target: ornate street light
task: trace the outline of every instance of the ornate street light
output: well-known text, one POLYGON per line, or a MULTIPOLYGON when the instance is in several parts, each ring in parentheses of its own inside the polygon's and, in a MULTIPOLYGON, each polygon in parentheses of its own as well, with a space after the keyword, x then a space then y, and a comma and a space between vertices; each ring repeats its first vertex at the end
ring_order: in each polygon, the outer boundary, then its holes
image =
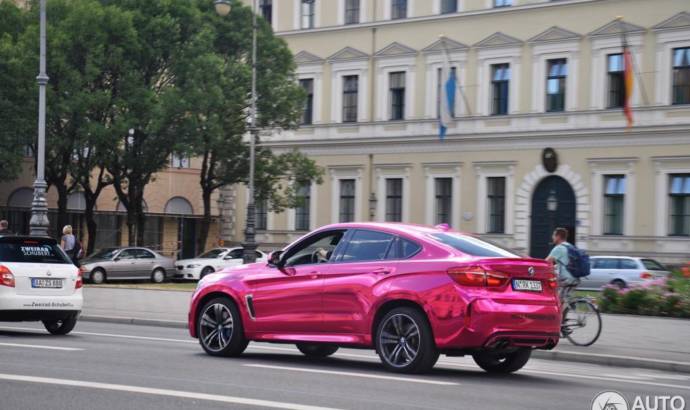
MULTIPOLYGON (((243 256, 244 263, 252 263, 256 261, 256 251, 257 245, 255 237, 256 232, 255 227, 256 214, 255 199, 255 145, 258 134, 257 119, 257 13, 257 1, 253 0, 252 9, 252 72, 251 95, 250 122, 249 130, 250 134, 250 171, 248 187, 248 191, 249 198, 247 206, 247 210, 245 234, 245 239, 242 245, 244 249, 243 256)), ((215 0, 214 5, 217 13, 221 16, 227 16, 231 10, 231 6, 229 0, 215 0)))
POLYGON ((39 73, 37 80, 39 87, 39 105, 38 134, 36 158, 36 178, 34 182, 34 189, 30 222, 30 235, 35 236, 48 236, 48 230, 49 226, 47 202, 45 197, 47 186, 45 179, 45 133, 46 111, 46 88, 49 78, 46 73, 46 0, 40 0, 40 52, 39 73))

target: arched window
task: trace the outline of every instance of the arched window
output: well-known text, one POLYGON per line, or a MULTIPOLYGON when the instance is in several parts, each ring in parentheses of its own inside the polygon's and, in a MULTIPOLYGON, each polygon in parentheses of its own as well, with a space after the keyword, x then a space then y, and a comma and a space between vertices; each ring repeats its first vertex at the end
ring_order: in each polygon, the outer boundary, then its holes
POLYGON ((194 214, 192 205, 188 200, 182 197, 172 197, 166 204, 164 210, 165 214, 172 215, 192 215, 194 214))

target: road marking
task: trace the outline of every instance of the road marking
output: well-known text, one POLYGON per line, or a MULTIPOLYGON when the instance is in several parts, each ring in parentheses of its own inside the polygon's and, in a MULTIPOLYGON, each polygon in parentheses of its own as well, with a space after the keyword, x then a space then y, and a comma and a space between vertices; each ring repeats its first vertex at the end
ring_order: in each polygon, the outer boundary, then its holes
POLYGON ((248 367, 269 369, 301 372, 312 373, 335 375, 364 378, 388 380, 416 383, 451 386, 450 385, 456 386, 460 383, 423 379, 380 375, 374 374, 355 372, 334 371, 308 368, 291 367, 256 364, 244 364, 243 366, 248 367))
POLYGON ((257 399, 181 391, 164 389, 125 385, 73 380, 17 375, 0 373, 0 380, 67 386, 133 393, 189 399, 227 403, 280 409, 299 410, 336 410, 331 408, 257 399))
POLYGON ((674 380, 679 380, 681 381, 690 380, 690 376, 676 375, 668 374, 670 375, 662 374, 655 374, 637 373, 638 377, 643 377, 648 379, 651 378, 661 379, 674 380))
MULTIPOLYGON (((73 331, 69 334, 90 336, 94 336, 116 338, 120 338, 140 340, 155 341, 171 342, 180 343, 190 343, 195 344, 199 342, 192 340, 177 339, 167 338, 153 337, 130 335, 126 335, 105 333, 87 332, 77 331, 73 331)), ((4 326, 0 328, 2 330, 10 330, 31 331, 35 333, 43 333, 39 329, 22 327, 4 327, 4 326)))
POLYGON ((55 346, 37 345, 27 344, 5 343, 0 343, 0 346, 15 347, 25 348, 40 349, 50 350, 69 351, 82 351, 86 349, 79 348, 61 347, 55 346))

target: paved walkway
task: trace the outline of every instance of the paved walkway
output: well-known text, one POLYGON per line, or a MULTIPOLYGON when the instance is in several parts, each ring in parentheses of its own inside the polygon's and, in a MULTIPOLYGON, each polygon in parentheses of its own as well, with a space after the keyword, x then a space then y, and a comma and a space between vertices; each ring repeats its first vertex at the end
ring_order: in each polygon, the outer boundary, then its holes
MULTIPOLYGON (((662 361, 682 364, 686 369, 690 369, 690 320, 618 315, 603 315, 603 330, 600 338, 595 345, 588 347, 578 347, 571 344, 566 340, 562 340, 558 347, 550 354, 550 358, 557 359, 624 365, 628 358, 641 358, 651 361, 662 361)), ((104 288, 93 288, 87 287, 84 292, 85 297, 84 316, 129 319, 159 322, 164 325, 179 326, 186 326, 187 311, 192 292, 104 288)))

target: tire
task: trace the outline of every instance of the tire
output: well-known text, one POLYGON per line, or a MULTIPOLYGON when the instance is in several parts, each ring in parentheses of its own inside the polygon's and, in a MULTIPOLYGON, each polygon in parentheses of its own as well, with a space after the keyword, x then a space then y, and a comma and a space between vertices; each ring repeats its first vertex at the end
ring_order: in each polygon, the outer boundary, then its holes
POLYGON ((432 369, 439 357, 439 352, 436 348, 430 325, 425 314, 416 309, 408 307, 400 307, 392 310, 385 315, 377 325, 375 339, 376 350, 385 368, 391 371, 401 373, 424 373, 432 369))
POLYGON ((106 273, 103 269, 99 268, 96 268, 91 272, 90 277, 90 282, 94 284, 101 284, 105 283, 107 279, 106 277, 106 273))
POLYGON ((531 355, 532 350, 528 348, 520 348, 519 350, 508 353, 480 352, 473 354, 473 358, 476 364, 484 370, 489 373, 505 374, 512 373, 522 368, 528 361, 531 355))
POLYGON ((308 357, 315 358, 325 358, 334 354, 339 348, 338 346, 323 344, 297 343, 296 346, 301 353, 308 357))
POLYGON ((602 322, 600 313, 597 307, 592 303, 585 299, 575 299, 568 304, 563 310, 563 318, 562 334, 573 344, 577 346, 586 347, 595 343, 598 339, 601 333, 602 327, 602 322))
POLYGON ((151 282, 159 284, 165 282, 166 278, 166 274, 164 270, 160 268, 155 268, 151 275, 151 282))
POLYGON ((211 267, 208 266, 203 268, 200 274, 199 279, 203 279, 206 276, 210 274, 215 272, 215 270, 211 267))
POLYGON ((78 315, 74 314, 62 319, 50 320, 46 320, 42 321, 47 331, 54 335, 65 335, 71 332, 74 328, 77 322, 78 315))
POLYGON ((616 279, 612 281, 611 284, 618 287, 619 289, 623 289, 627 288, 627 284, 622 280, 620 279, 616 279))
POLYGON ((249 343, 245 337, 241 318, 238 309, 230 299, 223 297, 213 299, 205 304, 199 312, 196 322, 197 335, 200 343, 205 352, 212 356, 235 357, 243 353, 249 343), (219 333, 218 322, 225 324, 219 333))

